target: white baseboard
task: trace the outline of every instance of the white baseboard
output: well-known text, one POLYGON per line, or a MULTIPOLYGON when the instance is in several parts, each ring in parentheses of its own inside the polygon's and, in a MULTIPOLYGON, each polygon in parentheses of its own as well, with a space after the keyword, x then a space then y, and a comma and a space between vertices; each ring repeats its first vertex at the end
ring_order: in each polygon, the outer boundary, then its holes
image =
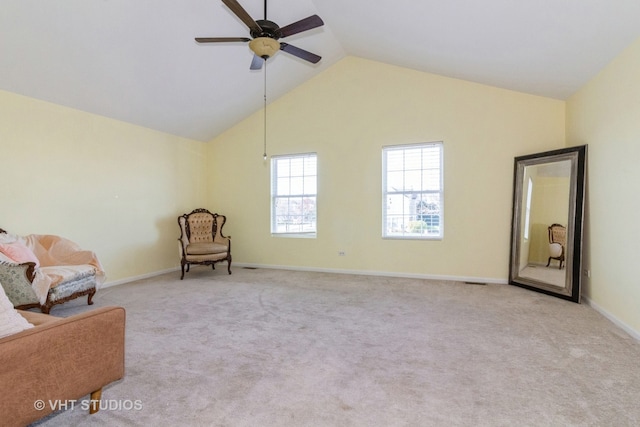
MULTIPOLYGON (((233 263, 231 267, 274 269, 296 271, 304 271, 330 273, 390 277, 412 278, 430 280, 443 280, 464 282, 494 284, 508 284, 508 280, 496 278, 485 278, 473 276, 460 276, 438 275, 377 271, 321 268, 296 266, 255 264, 251 263, 233 263)), ((138 280, 145 279, 171 272, 180 271, 179 267, 173 268, 131 277, 114 281, 107 282, 102 285, 103 288, 120 285, 138 280)), ((225 261, 220 264, 226 264, 225 261)))
POLYGON ((456 281, 477 283, 508 284, 506 279, 476 277, 420 274, 395 272, 357 270, 335 269, 330 269, 311 267, 290 266, 278 265, 268 265, 244 263, 233 263, 233 266, 252 268, 277 269, 281 270, 306 271, 343 274, 376 276, 410 278, 432 280, 439 280, 456 281))
POLYGON ((101 288, 106 288, 123 284, 135 281, 149 278, 161 275, 167 273, 178 271, 180 271, 179 266, 174 268, 168 269, 145 274, 136 276, 127 277, 127 278, 114 281, 108 281, 103 284, 101 288))
POLYGON ((624 322, 587 297, 582 296, 582 298, 588 305, 608 319, 632 337, 639 341, 640 341, 640 332, 634 329, 624 322))

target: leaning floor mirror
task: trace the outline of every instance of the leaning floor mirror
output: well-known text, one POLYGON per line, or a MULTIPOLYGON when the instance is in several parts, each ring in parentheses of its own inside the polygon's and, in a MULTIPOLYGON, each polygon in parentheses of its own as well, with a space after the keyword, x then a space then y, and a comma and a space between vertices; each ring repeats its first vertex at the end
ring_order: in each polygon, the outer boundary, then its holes
POLYGON ((510 284, 580 303, 582 259, 582 245, 587 145, 579 146, 522 156, 515 158, 511 250, 509 277, 510 284))

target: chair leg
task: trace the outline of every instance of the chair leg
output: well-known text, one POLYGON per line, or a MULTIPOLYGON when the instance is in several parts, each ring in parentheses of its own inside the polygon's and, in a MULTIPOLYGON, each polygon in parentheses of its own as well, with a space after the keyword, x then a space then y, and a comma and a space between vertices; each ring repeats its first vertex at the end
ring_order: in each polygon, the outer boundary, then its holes
POLYGON ((181 275, 180 280, 183 280, 185 272, 185 263, 183 260, 181 263, 181 275))
POLYGON ((229 275, 233 273, 231 271, 231 267, 232 259, 230 253, 227 259, 228 263, 228 273, 229 275))
POLYGON ((95 288, 93 291, 88 294, 88 305, 93 305, 93 303, 92 299, 96 292, 95 288))
POLYGON ((100 401, 102 392, 102 388, 99 389, 91 393, 90 398, 90 414, 94 414, 98 412, 100 407, 100 401))

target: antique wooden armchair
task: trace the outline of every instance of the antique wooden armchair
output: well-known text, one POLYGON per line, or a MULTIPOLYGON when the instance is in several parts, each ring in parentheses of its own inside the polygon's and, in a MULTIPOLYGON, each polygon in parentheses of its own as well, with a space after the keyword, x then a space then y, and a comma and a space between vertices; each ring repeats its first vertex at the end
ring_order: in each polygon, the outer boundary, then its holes
POLYGON ((216 262, 227 261, 229 274, 231 274, 231 237, 222 235, 222 229, 226 221, 226 217, 209 211, 205 209, 196 209, 190 213, 179 216, 178 221, 181 232, 179 243, 181 258, 181 281, 184 277, 185 269, 188 273, 191 264, 211 265, 214 270, 216 262))

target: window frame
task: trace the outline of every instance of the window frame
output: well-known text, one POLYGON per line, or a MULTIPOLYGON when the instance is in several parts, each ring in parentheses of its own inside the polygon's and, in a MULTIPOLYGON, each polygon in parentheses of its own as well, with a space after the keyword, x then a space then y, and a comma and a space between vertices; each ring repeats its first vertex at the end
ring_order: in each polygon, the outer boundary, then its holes
MULTIPOLYGON (((382 239, 388 239, 411 240, 442 240, 444 235, 444 141, 435 141, 407 144, 382 146, 382 239), (395 151, 404 151, 435 147, 439 147, 438 172, 438 189, 427 189, 411 190, 403 189, 399 191, 388 191, 389 170, 388 169, 388 153, 395 151), (393 233, 389 231, 389 220, 388 204, 390 196, 404 195, 415 194, 421 197, 431 195, 436 195, 439 201, 437 234, 417 233, 407 232, 404 217, 411 216, 411 213, 407 214, 403 206, 401 217, 402 216, 403 232, 393 233)), ((403 164, 402 172, 404 180, 407 170, 405 163, 403 164)), ((422 175, 426 169, 421 160, 421 168, 418 169, 422 175)), ((419 214, 416 209, 415 215, 419 214)))
MULTIPOLYGON (((287 154, 271 156, 270 162, 271 170, 271 184, 270 209, 271 213, 270 224, 270 231, 272 236, 283 237, 292 237, 313 238, 317 238, 317 213, 318 185, 317 181, 318 175, 318 156, 316 152, 309 152, 307 153, 287 154), (277 216, 277 200, 284 199, 300 198, 304 199, 310 197, 315 199, 313 215, 313 230, 305 231, 301 230, 291 231, 278 231, 277 216), (283 160, 304 159, 306 158, 313 158, 315 162, 315 175, 307 175, 304 171, 304 164, 302 175, 296 177, 302 179, 304 184, 305 178, 314 177, 315 181, 314 193, 307 192, 303 183, 303 192, 292 194, 277 194, 278 190, 278 162, 283 160)), ((291 183, 292 174, 285 175, 291 183)), ((300 215, 304 216, 304 212, 300 215)))

